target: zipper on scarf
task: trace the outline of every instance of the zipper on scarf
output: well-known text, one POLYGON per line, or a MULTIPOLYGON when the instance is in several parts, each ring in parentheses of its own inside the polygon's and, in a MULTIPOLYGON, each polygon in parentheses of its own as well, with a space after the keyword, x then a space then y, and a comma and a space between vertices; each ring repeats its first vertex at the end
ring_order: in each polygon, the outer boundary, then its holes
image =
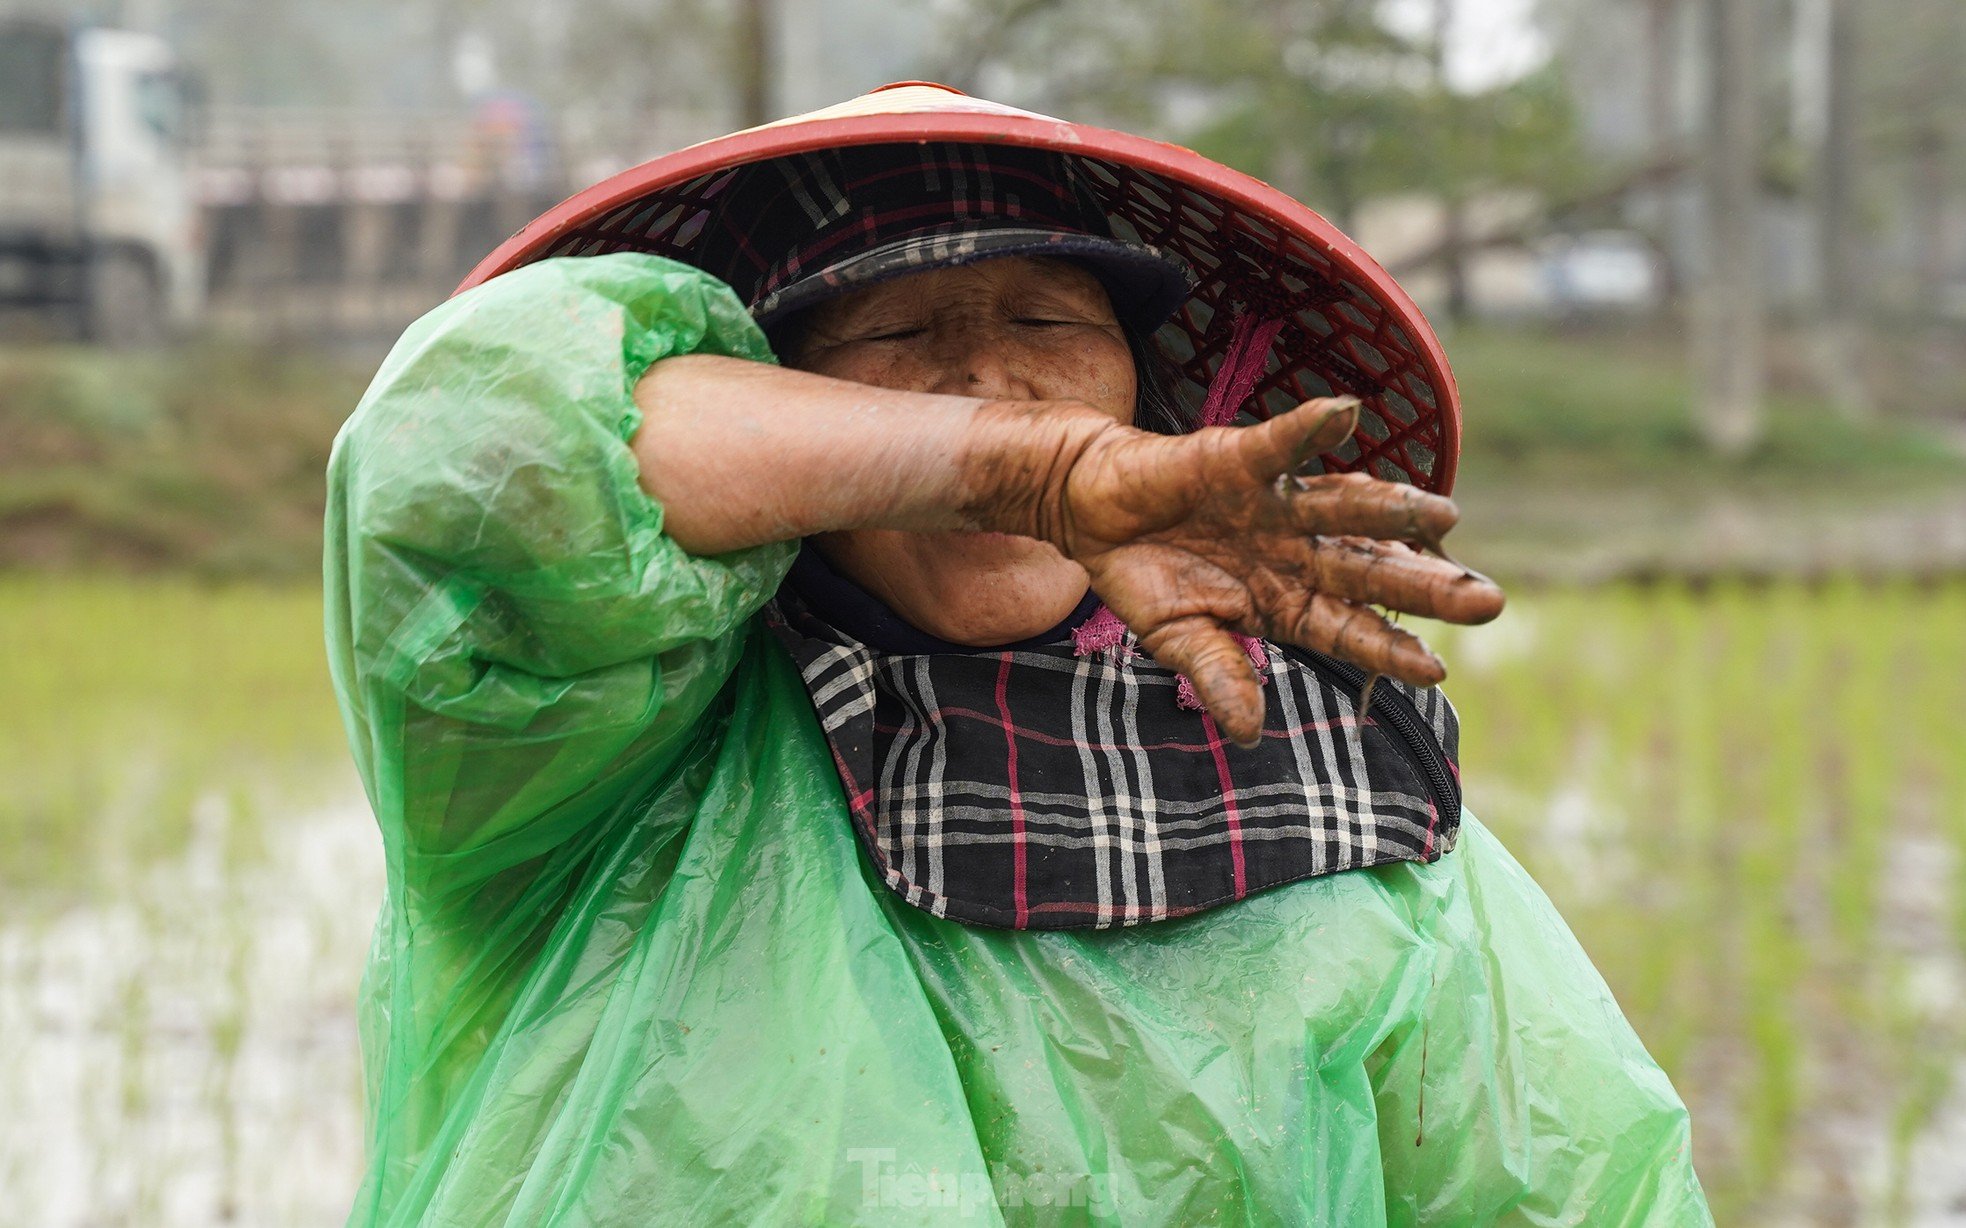
MULTIPOLYGON (((1384 684, 1373 687, 1369 710, 1360 712, 1361 722, 1376 711, 1408 747, 1409 755, 1428 782, 1431 798, 1443 823, 1458 820, 1462 803, 1460 790, 1446 766, 1446 758, 1431 727, 1403 691, 1384 684)), ((1321 653, 1272 642, 1276 648, 1305 665, 1355 699, 1363 691, 1368 675, 1364 669, 1321 653)))

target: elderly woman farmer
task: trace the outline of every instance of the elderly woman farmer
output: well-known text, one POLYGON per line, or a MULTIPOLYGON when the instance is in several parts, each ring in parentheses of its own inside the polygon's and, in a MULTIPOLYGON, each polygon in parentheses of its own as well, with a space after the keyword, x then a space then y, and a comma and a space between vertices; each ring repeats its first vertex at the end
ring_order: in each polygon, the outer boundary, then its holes
POLYGON ((1501 609, 1494 586, 1425 550, 1446 530, 1457 427, 1451 382, 1425 324, 1384 276, 1308 210, 1190 153, 913 86, 678 153, 591 189, 522 231, 396 347, 338 442, 331 467, 328 630, 335 682, 386 845, 389 878, 363 1004, 372 1134, 353 1224, 839 1223, 1706 1223, 1681 1106, 1547 900, 1461 805, 1441 663, 1372 606, 1477 622, 1501 609))

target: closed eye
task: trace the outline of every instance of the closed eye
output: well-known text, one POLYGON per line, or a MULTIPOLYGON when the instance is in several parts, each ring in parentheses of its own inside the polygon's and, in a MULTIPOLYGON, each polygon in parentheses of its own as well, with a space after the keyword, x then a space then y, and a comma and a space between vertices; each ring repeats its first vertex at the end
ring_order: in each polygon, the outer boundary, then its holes
POLYGON ((906 340, 922 335, 926 332, 926 328, 907 328, 871 334, 858 338, 863 341, 889 341, 906 340))

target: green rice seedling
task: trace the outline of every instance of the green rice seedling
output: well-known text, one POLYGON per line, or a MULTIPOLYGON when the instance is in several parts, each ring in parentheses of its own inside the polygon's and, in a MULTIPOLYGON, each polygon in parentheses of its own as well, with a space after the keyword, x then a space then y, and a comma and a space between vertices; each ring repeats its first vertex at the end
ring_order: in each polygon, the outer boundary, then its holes
MULTIPOLYGON (((1421 628, 1453 670, 1446 688, 1463 717, 1461 767, 1469 805, 1543 884, 1692 1108, 1697 1161, 1721 1223, 1806 1222, 1831 1215, 1823 1191, 1845 1191, 1867 1223, 1921 1206, 1912 1157, 1966 1068, 1966 962, 1966 583, 1667 583, 1521 592, 1495 625, 1421 628), (1853 1130, 1875 1146, 1849 1149, 1853 1130)), ((180 579, 0 578, 0 924, 30 928, 66 907, 192 892, 186 857, 243 884, 314 800, 359 799, 322 662, 318 588, 202 585, 180 579)), ((213 1153, 192 1158, 222 1183, 251 1184, 240 1081, 264 988, 242 956, 255 925, 248 892, 223 892, 207 927, 111 986, 130 1033, 104 1063, 97 1113, 139 1121, 162 1111, 150 1021, 160 1003, 196 983, 213 1153)), ((309 899, 299 947, 348 960, 348 1011, 371 900, 309 899)), ((106 1174, 133 1134, 96 1121, 106 1174)), ((15 967, 28 978, 59 978, 59 961, 33 950, 15 967)), ((330 1088, 355 1131, 359 1085, 330 1088)), ((163 1192, 172 1177, 159 1171, 130 1187, 163 1192)), ((0 1181, 23 1175, 2 1160, 0 1181)))

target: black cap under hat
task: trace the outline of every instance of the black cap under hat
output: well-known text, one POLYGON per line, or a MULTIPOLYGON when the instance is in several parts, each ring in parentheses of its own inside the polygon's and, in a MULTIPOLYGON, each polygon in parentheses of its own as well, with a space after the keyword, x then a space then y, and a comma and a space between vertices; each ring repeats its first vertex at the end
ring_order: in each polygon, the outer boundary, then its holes
POLYGON ((1147 334, 1159 326, 1189 294, 1193 276, 1185 263, 1158 248, 1112 237, 1105 216, 1064 155, 1046 150, 933 142, 852 146, 779 157, 743 167, 718 194, 713 216, 698 241, 696 263, 731 284, 762 325, 769 326, 821 301, 907 273, 1014 255, 1065 257, 1081 262, 1102 280, 1121 324, 1147 334))

